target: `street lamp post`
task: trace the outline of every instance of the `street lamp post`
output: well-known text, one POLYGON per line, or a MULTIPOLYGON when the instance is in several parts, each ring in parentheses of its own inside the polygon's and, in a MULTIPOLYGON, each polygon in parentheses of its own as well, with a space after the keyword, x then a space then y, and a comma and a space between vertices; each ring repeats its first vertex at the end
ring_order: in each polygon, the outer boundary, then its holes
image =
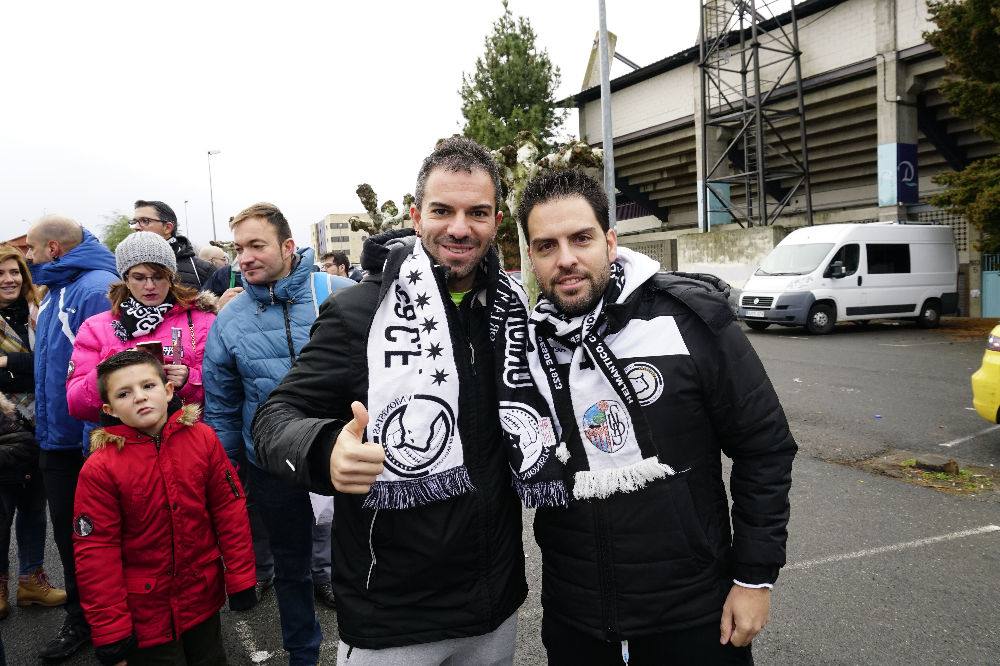
POLYGON ((190 239, 190 229, 188 215, 188 206, 189 200, 185 200, 184 203, 185 220, 186 234, 190 239))
POLYGON ((214 205, 214 196, 212 182, 211 160, 211 156, 221 153, 217 150, 209 150, 207 152, 210 192, 210 199, 212 222, 213 240, 217 240, 214 205))

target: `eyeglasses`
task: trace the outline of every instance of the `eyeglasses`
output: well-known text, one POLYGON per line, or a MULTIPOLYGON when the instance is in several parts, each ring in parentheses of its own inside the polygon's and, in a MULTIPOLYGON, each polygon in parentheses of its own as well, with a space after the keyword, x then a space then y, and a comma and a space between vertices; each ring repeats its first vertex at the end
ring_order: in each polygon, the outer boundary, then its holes
POLYGON ((143 217, 131 219, 128 225, 133 228, 142 228, 144 229, 150 226, 151 224, 156 223, 164 224, 164 221, 158 219, 143 217))
POLYGON ((155 285, 161 285, 169 281, 170 277, 162 275, 157 276, 140 274, 136 274, 129 272, 126 277, 127 280, 137 285, 142 285, 149 282, 155 285))

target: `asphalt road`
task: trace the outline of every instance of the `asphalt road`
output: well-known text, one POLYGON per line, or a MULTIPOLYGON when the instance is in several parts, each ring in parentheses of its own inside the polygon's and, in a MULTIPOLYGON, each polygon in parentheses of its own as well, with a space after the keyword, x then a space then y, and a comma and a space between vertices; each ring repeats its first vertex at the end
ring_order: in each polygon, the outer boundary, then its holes
POLYGON ((1000 465, 1000 429, 955 443, 992 427, 972 410, 970 376, 979 366, 985 347, 985 338, 956 335, 955 329, 921 330, 910 323, 876 322, 864 328, 850 324, 839 325, 831 336, 809 336, 800 328, 770 328, 763 332, 748 331, 748 336, 762 360, 779 395, 793 431, 804 452, 827 460, 871 457, 891 448, 951 455, 965 463, 1000 465))
MULTIPOLYGON (((793 328, 749 334, 778 391, 801 449, 794 469, 788 561, 773 595, 771 623, 753 645, 758 664, 855 664, 859 663, 994 664, 1000 660, 1000 601, 1000 504, 995 496, 954 497, 831 462, 872 456, 890 448, 950 454, 964 463, 1000 464, 1000 429, 963 440, 990 427, 970 411, 969 375, 978 365, 984 345, 980 340, 956 340, 945 330, 923 331, 907 326, 875 324, 867 328, 839 327, 835 335, 812 338, 793 328), (963 439, 949 448, 939 445, 963 439)), ((222 613, 228 651, 232 664, 284 664, 273 592, 254 610, 245 614, 222 613)), ((0 625, 10 665, 38 663, 33 652, 57 630, 64 614, 61 609, 15 609, 0 625)), ((540 641, 539 556, 531 532, 531 511, 525 511, 525 538, 530 596, 521 610, 516 664, 544 663, 540 641)), ((325 636, 322 664, 335 662, 336 625, 334 612, 319 609, 325 636)), ((47 561, 53 580, 62 579, 53 541, 49 539, 47 561)), ((64 664, 94 664, 89 648, 64 664)))

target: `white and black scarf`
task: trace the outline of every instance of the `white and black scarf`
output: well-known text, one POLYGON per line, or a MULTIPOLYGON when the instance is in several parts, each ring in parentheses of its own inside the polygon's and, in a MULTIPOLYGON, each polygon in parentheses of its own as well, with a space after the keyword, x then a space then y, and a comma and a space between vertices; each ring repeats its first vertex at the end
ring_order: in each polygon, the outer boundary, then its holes
MULTIPOLYGON (((603 498, 615 493, 635 491, 654 480, 676 473, 673 469, 660 461, 639 398, 628 376, 629 370, 622 366, 605 337, 608 332, 606 304, 622 303, 659 270, 658 263, 641 254, 619 247, 617 260, 612 264, 609 283, 600 302, 586 315, 568 318, 546 299, 540 301, 529 318, 528 335, 535 348, 527 357, 532 382, 551 412, 557 415, 556 425, 560 440, 558 456, 565 466, 565 477, 576 499, 603 498), (556 359, 570 356, 566 371, 560 370, 556 359)), ((633 347, 626 329, 616 335, 614 346, 621 350, 633 347)), ((557 502, 543 502, 542 506, 559 506, 557 502)))
POLYGON ((157 329, 163 321, 166 314, 175 306, 172 297, 168 294, 166 300, 158 306, 146 306, 131 296, 125 299, 119 307, 119 315, 117 319, 112 320, 112 327, 116 336, 123 342, 127 342, 129 339, 148 335, 157 329))
POLYGON ((473 489, 464 460, 463 443, 458 426, 459 381, 444 301, 429 257, 415 237, 408 237, 391 250, 383 280, 382 295, 369 332, 367 351, 369 372, 368 409, 370 417, 367 439, 385 449, 384 469, 366 497, 365 506, 371 508, 405 509, 465 494, 473 489), (406 253, 400 264, 397 255, 402 252, 406 253))
MULTIPOLYGON (((369 386, 368 397, 369 422, 367 439, 383 446, 386 454, 385 468, 364 501, 367 508, 408 508, 458 496, 475 490, 464 463, 464 444, 459 429, 459 378, 442 289, 434 275, 432 261, 417 238, 395 241, 383 275, 382 297, 369 332, 368 347, 369 386)), ((528 371, 527 348, 528 319, 527 298, 523 288, 499 268, 498 257, 492 249, 481 264, 489 277, 485 290, 473 296, 489 308, 489 337, 493 346, 502 438, 513 470, 513 485, 528 506, 563 505, 567 501, 564 472, 556 456, 557 442, 548 407, 533 383, 528 371)))

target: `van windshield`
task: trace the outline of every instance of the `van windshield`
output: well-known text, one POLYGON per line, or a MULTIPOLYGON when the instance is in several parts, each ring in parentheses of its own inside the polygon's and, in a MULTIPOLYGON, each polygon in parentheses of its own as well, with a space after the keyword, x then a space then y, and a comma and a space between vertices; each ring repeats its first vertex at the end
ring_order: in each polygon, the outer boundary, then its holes
POLYGON ((755 274, 759 276, 776 275, 804 275, 810 273, 817 268, 833 247, 834 243, 813 243, 814 244, 779 245, 767 256, 755 274))

